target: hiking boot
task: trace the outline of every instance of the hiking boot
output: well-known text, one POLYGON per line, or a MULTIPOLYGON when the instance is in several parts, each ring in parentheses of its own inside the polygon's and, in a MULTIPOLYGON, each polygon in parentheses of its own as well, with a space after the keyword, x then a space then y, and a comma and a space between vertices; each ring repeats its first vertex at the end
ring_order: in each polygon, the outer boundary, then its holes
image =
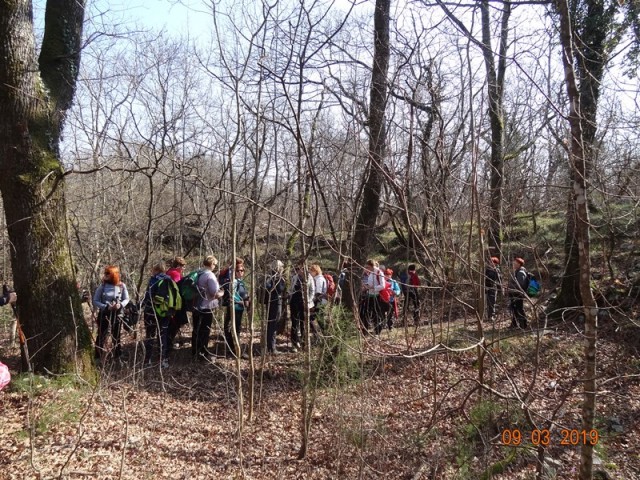
POLYGON ((162 369, 166 369, 170 367, 168 359, 166 359, 166 358, 161 361, 161 367, 162 369))

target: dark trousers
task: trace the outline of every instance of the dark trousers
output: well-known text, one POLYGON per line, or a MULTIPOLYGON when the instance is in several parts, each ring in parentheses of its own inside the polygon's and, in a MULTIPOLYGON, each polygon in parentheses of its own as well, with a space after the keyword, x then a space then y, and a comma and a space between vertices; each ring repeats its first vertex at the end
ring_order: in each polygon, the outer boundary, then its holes
POLYGON ((168 347, 170 352, 173 348, 173 344, 177 335, 179 331, 182 326, 188 324, 188 318, 186 309, 176 312, 176 314, 169 320, 168 331, 168 347))
POLYGON ((497 293, 497 289, 493 288, 485 288, 486 298, 486 304, 487 316, 488 320, 492 320, 495 318, 496 314, 497 293))
POLYGON ((386 315, 389 308, 389 304, 382 301, 379 295, 374 296, 372 295, 365 295, 360 306, 360 313, 364 329, 367 330, 371 327, 373 327, 376 334, 379 334, 382 330, 386 320, 386 315))
POLYGON ((527 322, 526 315, 524 309, 524 297, 511 297, 510 302, 510 307, 512 314, 512 319, 511 326, 518 326, 522 328, 526 328, 527 322))
POLYGON ((121 335, 122 321, 123 314, 122 309, 115 311, 111 311, 104 309, 98 314, 98 329, 95 348, 95 358, 100 358, 105 351, 104 345, 105 346, 107 335, 111 332, 113 357, 116 358, 120 358, 122 349, 120 339, 121 335))
POLYGON ((414 287, 409 287, 406 294, 405 301, 405 311, 408 313, 412 313, 413 320, 415 324, 419 323, 420 317, 420 300, 417 289, 414 287))
POLYGON ((387 326, 390 331, 393 326, 394 322, 398 317, 398 297, 393 296, 391 300, 386 317, 387 317, 387 326))
POLYGON ((168 359, 169 353, 169 328, 170 318, 167 317, 163 318, 156 315, 147 313, 145 316, 145 339, 144 343, 145 349, 145 362, 150 361, 153 353, 154 344, 156 343, 156 338, 159 345, 160 359, 168 359))
POLYGON ((193 312, 193 325, 191 349, 193 355, 205 354, 208 353, 208 347, 210 336, 210 332, 213 321, 213 311, 201 311, 194 309, 193 312))
MULTIPOLYGON (((224 333, 227 353, 233 353, 235 356, 236 349, 234 345, 233 334, 231 327, 231 313, 231 306, 227 306, 225 314, 224 327, 224 333)), ((236 335, 238 339, 238 348, 241 330, 242 318, 244 310, 238 310, 236 309, 234 313, 235 315, 235 322, 234 324, 236 335)))
POLYGON ((282 305, 278 302, 270 302, 268 306, 267 325, 267 335, 266 340, 267 344, 267 348, 269 352, 274 352, 276 349, 276 338, 278 326, 282 311, 282 305))
POLYGON ((291 324, 292 322, 291 331, 291 339, 294 346, 302 342, 303 332, 305 320, 305 310, 303 302, 293 302, 290 304, 291 324))

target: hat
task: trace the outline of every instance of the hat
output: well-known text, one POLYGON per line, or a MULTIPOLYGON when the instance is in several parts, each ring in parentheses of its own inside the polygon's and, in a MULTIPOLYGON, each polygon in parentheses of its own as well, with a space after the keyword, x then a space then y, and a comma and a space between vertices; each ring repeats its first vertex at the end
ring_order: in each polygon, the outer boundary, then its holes
POLYGON ((491 257, 490 259, 494 264, 498 265, 500 262, 499 258, 494 256, 495 257, 491 257))
POLYGON ((389 268, 387 268, 384 272, 385 275, 392 276, 393 274, 393 270, 389 268))
POLYGON ((519 257, 516 257, 515 256, 514 261, 518 262, 521 266, 524 266, 525 262, 523 258, 519 257))

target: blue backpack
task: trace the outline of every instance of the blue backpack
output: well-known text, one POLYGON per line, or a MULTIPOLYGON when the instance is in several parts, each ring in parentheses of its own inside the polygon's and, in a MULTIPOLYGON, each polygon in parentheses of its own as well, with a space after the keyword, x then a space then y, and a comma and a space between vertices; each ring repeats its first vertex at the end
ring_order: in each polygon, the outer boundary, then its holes
POLYGON ((534 275, 530 272, 527 272, 528 285, 527 286, 526 292, 529 297, 536 297, 540 294, 541 286, 534 275))

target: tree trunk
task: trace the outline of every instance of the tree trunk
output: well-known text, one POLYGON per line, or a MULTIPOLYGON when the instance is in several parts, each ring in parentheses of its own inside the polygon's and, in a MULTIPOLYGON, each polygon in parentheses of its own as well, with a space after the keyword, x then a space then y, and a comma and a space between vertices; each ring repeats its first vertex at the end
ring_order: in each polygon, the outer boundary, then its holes
POLYGON ((494 54, 491 42, 491 30, 489 8, 489 2, 485 0, 481 3, 482 33, 482 48, 487 76, 489 107, 489 115, 491 130, 490 183, 490 213, 488 234, 489 248, 492 255, 499 255, 501 251, 503 217, 502 213, 504 174, 504 125, 503 90, 506 67, 506 55, 508 47, 508 27, 511 10, 511 4, 507 2, 503 3, 503 12, 502 17, 498 67, 496 71, 494 54))
POLYGON ((73 99, 80 58, 84 2, 76 0, 48 0, 46 9, 44 37, 38 67, 33 30, 31 2, 0 2, 0 168, 3 173, 0 184, 11 245, 11 259, 22 328, 26 337, 30 363, 35 371, 60 373, 75 372, 88 376, 93 373, 91 335, 83 317, 68 240, 63 171, 59 157, 59 142, 65 114, 73 99))
MULTIPOLYGON (((565 74, 565 83, 570 104, 569 120, 571 136, 569 156, 573 189, 572 216, 574 229, 572 256, 577 258, 577 269, 570 273, 577 284, 585 322, 585 354, 584 395, 582 410, 582 430, 588 433, 593 429, 596 403, 597 306, 591 289, 590 226, 588 207, 588 183, 592 161, 599 82, 602 76, 603 56, 605 35, 599 36, 595 31, 581 31, 580 42, 586 42, 591 47, 601 47, 594 52, 584 52, 578 47, 567 0, 558 0, 556 5, 560 18, 560 37, 563 50, 563 63, 565 74), (579 83, 574 67, 574 59, 577 59, 580 74, 579 83), (588 91, 584 85, 590 85, 588 91)), ((593 463, 593 446, 588 442, 581 444, 581 457, 579 475, 579 480, 588 480, 592 479, 593 463)), ((597 13, 602 14, 602 8, 587 2, 589 18, 594 18, 597 13)))
POLYGON ((369 157, 365 174, 366 178, 363 191, 363 195, 357 217, 353 243, 354 257, 362 265, 365 261, 369 251, 370 243, 374 236, 376 224, 380 210, 380 201, 383 178, 386 141, 385 112, 387 100, 387 77, 390 55, 389 33, 390 13, 391 0, 376 0, 374 19, 374 52, 368 121, 369 127, 369 157))
MULTIPOLYGON (((605 9, 604 3, 587 0, 583 5, 586 21, 576 21, 577 13, 569 11, 569 6, 565 6, 568 32, 562 32, 560 36, 569 35, 566 41, 572 42, 570 46, 571 52, 567 52, 564 44, 565 54, 571 53, 575 56, 570 59, 576 85, 575 101, 580 103, 575 122, 579 122, 581 135, 580 139, 585 163, 576 169, 575 159, 571 159, 570 172, 572 184, 587 182, 591 175, 592 163, 595 153, 597 118, 597 107, 606 58, 607 43, 607 33, 610 29, 615 10, 611 8, 605 9), (576 24, 580 24, 580 31, 576 33, 580 41, 574 42, 572 37, 576 24), (574 71, 573 64, 577 67, 574 71)), ((565 270, 562 278, 559 295, 551 306, 552 311, 562 314, 567 309, 577 309, 584 305, 580 293, 580 258, 578 206, 574 202, 575 190, 570 193, 565 242, 565 270)), ((561 16, 563 15, 561 1, 558 1, 556 6, 561 16)), ((570 148, 573 149, 575 138, 572 138, 570 148)), ((573 151, 570 156, 575 157, 573 151)))

